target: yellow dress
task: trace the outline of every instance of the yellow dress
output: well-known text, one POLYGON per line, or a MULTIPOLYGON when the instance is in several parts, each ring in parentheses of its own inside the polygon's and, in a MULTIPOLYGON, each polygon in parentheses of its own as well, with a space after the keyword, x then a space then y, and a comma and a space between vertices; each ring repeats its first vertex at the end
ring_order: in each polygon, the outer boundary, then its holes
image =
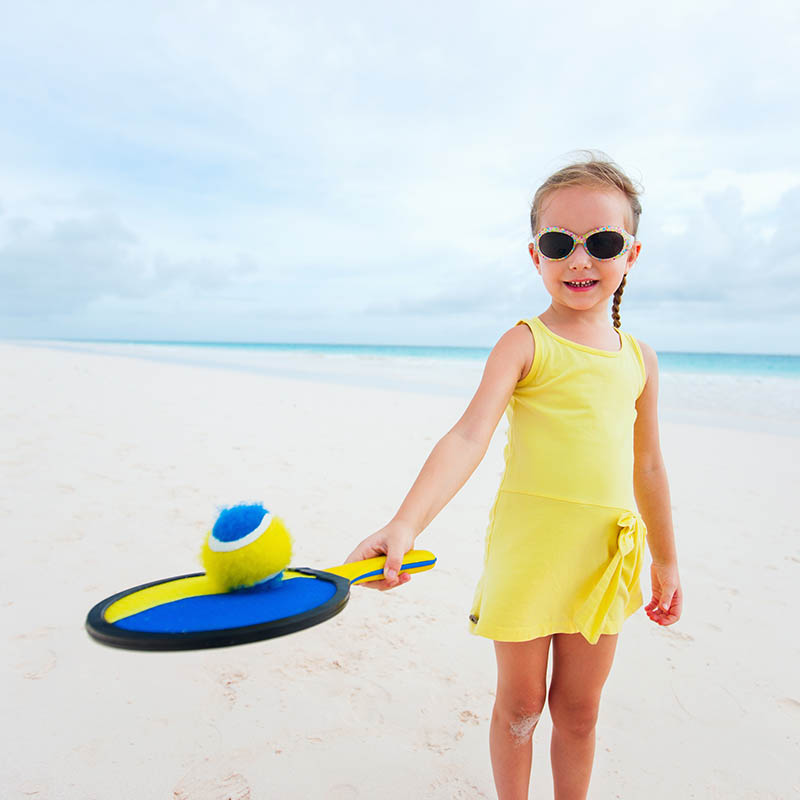
POLYGON ((633 491, 633 429, 636 416, 635 402, 645 385, 646 373, 639 344, 632 335, 619 330, 620 350, 608 351, 579 344, 555 334, 536 317, 516 323, 529 325, 534 338, 534 359, 529 373, 517 385, 506 411, 509 421, 504 473, 491 513, 486 538, 483 573, 477 586, 469 620, 470 632, 495 640, 522 641, 554 633, 580 633, 593 645, 602 634, 619 633, 624 620, 643 604, 639 578, 644 556, 646 528, 636 509, 633 491))

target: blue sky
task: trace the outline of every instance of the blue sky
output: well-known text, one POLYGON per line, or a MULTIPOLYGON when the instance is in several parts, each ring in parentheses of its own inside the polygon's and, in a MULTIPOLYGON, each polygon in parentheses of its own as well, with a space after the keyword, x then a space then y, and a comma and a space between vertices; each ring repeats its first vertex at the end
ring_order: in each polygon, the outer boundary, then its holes
POLYGON ((621 308, 623 327, 662 350, 800 353, 800 170, 798 82, 791 80, 800 43, 800 10, 793 3, 680 2, 667 4, 579 3, 542 8, 530 2, 381 4, 362 2, 276 4, 250 2, 0 3, 0 148, 0 336, 490 345, 519 318, 543 312, 549 300, 527 256, 529 204, 539 183, 581 147, 604 150, 644 186, 640 260, 629 278, 621 308))

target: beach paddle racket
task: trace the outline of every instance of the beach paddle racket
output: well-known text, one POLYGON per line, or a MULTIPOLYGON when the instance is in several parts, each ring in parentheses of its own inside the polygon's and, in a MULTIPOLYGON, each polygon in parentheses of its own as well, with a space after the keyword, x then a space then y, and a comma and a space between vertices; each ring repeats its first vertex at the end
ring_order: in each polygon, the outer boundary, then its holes
MULTIPOLYGON (((88 634, 105 645, 138 650, 189 650, 236 645, 285 635, 324 622, 339 613, 348 602, 351 585, 382 579, 386 556, 380 556, 323 570, 299 567, 285 569, 281 581, 232 591, 222 591, 202 573, 177 576, 134 587, 113 595, 96 604, 89 612, 85 623, 88 634)), ((437 559, 429 550, 410 550, 404 557, 400 572, 412 573, 432 569, 437 559)))

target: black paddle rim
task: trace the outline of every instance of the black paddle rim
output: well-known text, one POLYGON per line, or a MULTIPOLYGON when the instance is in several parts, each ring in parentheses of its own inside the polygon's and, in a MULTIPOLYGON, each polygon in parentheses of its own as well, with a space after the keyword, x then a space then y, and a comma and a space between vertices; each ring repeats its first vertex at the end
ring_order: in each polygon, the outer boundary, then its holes
POLYGON ((104 614, 112 604, 126 596, 147 588, 176 580, 203 576, 205 573, 194 573, 162 579, 127 589, 100 601, 88 612, 85 627, 90 636, 102 644, 127 649, 153 651, 168 651, 202 649, 238 645, 286 635, 321 623, 340 613, 348 602, 351 583, 348 579, 328 572, 301 567, 289 570, 333 583, 336 587, 333 596, 315 608, 283 618, 262 623, 214 630, 179 633, 162 633, 127 630, 107 621, 104 614))

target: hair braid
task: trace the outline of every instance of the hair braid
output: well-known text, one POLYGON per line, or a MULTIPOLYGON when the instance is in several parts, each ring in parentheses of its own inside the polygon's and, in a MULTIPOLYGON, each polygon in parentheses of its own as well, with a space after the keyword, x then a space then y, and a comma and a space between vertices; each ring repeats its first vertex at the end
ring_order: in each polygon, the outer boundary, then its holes
POLYGON ((613 328, 618 329, 621 327, 619 311, 620 304, 626 281, 626 275, 624 275, 620 284, 614 294, 612 309, 613 328))

